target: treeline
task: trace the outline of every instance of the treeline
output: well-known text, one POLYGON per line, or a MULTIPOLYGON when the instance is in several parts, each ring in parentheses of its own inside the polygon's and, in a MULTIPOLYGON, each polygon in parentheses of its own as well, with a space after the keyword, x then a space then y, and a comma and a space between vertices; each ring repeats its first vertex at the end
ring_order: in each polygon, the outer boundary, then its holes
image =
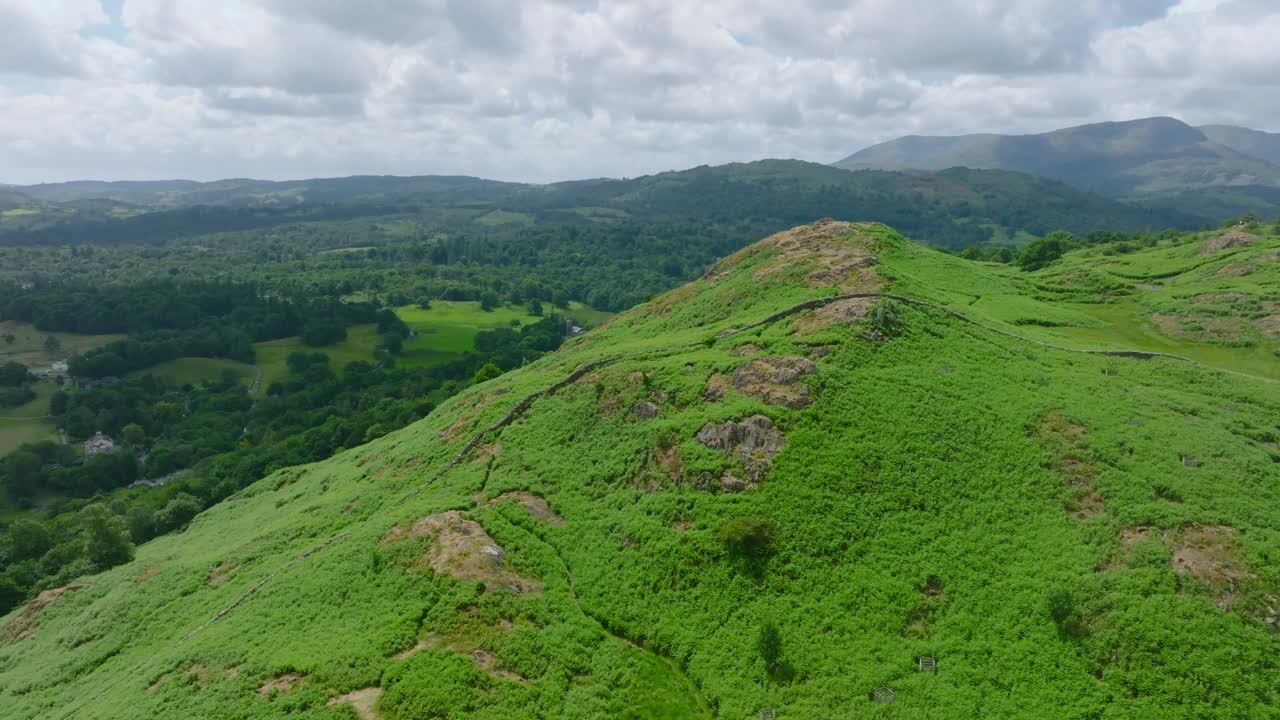
MULTIPOLYGON (((383 344, 375 361, 354 361, 336 370, 324 352, 297 352, 288 357, 288 376, 266 388, 263 398, 253 403, 234 373, 196 387, 178 387, 146 374, 96 389, 56 394, 52 403, 58 425, 76 436, 102 431, 120 440, 119 447, 81 462, 79 450, 53 442, 26 445, 0 461, 0 485, 15 505, 26 509, 41 495, 58 494, 65 497, 46 512, 47 519, 16 521, 0 539, 0 614, 35 592, 131 558, 132 545, 181 527, 200 511, 280 468, 322 460, 342 449, 360 445, 422 418, 441 402, 472 384, 533 360, 558 347, 564 339, 565 318, 553 314, 518 329, 503 328, 479 334, 476 351, 451 362, 422 368, 398 368, 392 351, 383 344), (182 470, 191 471, 159 487, 115 492, 139 479, 165 477, 182 470)), ((402 329, 384 316, 380 327, 393 337, 402 329)))

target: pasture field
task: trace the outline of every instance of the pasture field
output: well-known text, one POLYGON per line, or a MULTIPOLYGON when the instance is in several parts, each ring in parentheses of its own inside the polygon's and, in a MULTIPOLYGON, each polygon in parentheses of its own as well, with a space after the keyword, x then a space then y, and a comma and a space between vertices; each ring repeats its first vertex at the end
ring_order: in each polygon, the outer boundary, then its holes
MULTIPOLYGON (((407 367, 425 366, 449 360, 473 349, 476 335, 483 331, 512 326, 513 320, 522 325, 537 322, 543 318, 529 314, 526 306, 500 306, 489 312, 483 311, 477 301, 446 301, 433 301, 431 309, 425 310, 415 305, 397 308, 396 313, 417 335, 406 343, 398 362, 407 367)), ((545 313, 562 312, 584 327, 593 327, 606 321, 613 314, 595 310, 574 301, 567 311, 559 311, 548 304, 544 306, 545 313)))
POLYGON ((14 361, 20 362, 37 371, 47 368, 52 363, 125 337, 118 334, 86 335, 70 333, 40 331, 30 324, 11 321, 0 321, 0 362, 14 361), (51 335, 58 339, 61 347, 52 353, 44 348, 45 339, 51 335), (15 340, 12 344, 3 339, 8 335, 13 335, 15 340))
POLYGON ((179 386, 190 384, 197 385, 206 380, 211 381, 219 380, 225 370, 230 370, 236 373, 246 384, 252 381, 255 366, 231 360, 197 357, 185 357, 162 363, 138 372, 136 374, 150 374, 179 386))
POLYGON ((323 347, 312 347, 303 343, 299 337, 293 337, 256 343, 257 366, 262 369, 263 374, 260 393, 273 383, 288 375, 287 356, 294 352, 322 352, 329 356, 331 370, 339 373, 347 363, 358 360, 374 362, 374 351, 380 339, 373 324, 351 326, 347 328, 347 337, 335 345, 323 347))
POLYGON ((49 410, 49 398, 57 389, 57 385, 50 381, 42 381, 35 384, 37 397, 25 404, 14 408, 0 408, 0 458, 25 443, 58 438, 57 431, 49 420, 45 418, 49 410))

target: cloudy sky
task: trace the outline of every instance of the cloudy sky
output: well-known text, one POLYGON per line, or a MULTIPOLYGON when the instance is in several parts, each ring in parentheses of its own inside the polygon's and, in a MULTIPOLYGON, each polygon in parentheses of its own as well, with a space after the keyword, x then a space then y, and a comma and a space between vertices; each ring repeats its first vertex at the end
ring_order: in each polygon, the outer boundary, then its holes
POLYGON ((1172 114, 1193 123, 1224 122, 1280 131, 1280 2, 1269 0, 472 0, 0 0, 0 182, 25 183, 86 178, 114 179, 255 177, 286 178, 359 174, 464 174, 527 181, 616 176, 766 157, 792 157, 831 162, 867 144, 908 133, 1031 132, 1100 120, 1172 114))

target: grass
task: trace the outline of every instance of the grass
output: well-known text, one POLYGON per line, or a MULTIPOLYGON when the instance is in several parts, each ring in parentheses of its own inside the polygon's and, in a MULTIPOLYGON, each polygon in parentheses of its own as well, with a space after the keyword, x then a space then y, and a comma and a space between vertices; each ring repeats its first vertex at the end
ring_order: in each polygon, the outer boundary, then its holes
POLYGON ((29 402, 15 408, 0 408, 0 457, 26 443, 58 438, 56 430, 50 421, 44 418, 49 413, 49 398, 57 389, 57 384, 47 381, 41 381, 34 386, 38 396, 29 402))
POLYGON ((254 374, 254 366, 232 360, 194 357, 185 357, 166 362, 138 372, 137 374, 151 374, 179 386, 190 384, 197 385, 203 381, 215 381, 220 379, 224 371, 230 370, 234 372, 244 381, 251 382, 254 374))
POLYGON ((380 339, 373 324, 349 326, 346 339, 334 345, 318 348, 305 345, 298 336, 263 342, 255 344, 257 363, 263 373, 261 387, 263 391, 272 383, 284 378, 288 374, 287 357, 294 352, 323 352, 329 356, 331 370, 339 373, 347 363, 354 361, 374 362, 374 351, 380 339))
MULTIPOLYGON (((426 311, 416 305, 397 308, 395 313, 418 335, 406 342, 398 363, 408 367, 425 366, 447 361, 473 349, 476 335, 482 331, 511 326, 514 320, 523 325, 536 322, 543 318, 529 314, 526 306, 502 306, 488 312, 482 310, 477 301, 432 301, 432 308, 426 311)), ((590 327, 600 324, 611 317, 611 313, 593 310, 580 303, 572 302, 566 314, 580 324, 590 327)), ((544 309, 548 312, 554 310, 548 304, 544 309)))
MULTIPOLYGON (((556 353, 456 396, 414 425, 316 464, 280 470, 199 516, 187 530, 142 545, 134 562, 88 578, 32 618, 8 616, 31 636, 0 645, 0 700, 14 717, 140 720, 151 716, 351 719, 331 698, 376 687, 383 718, 748 718, 773 708, 779 718, 1269 718, 1280 699, 1273 672, 1280 641, 1266 621, 1280 584, 1279 391, 1270 383, 1175 360, 1109 358, 1054 349, 992 332, 936 309, 901 304, 884 317, 818 328, 786 318, 744 333, 721 334, 834 290, 808 281, 812 259, 792 258, 776 273, 777 249, 757 246, 725 271, 625 314, 556 353), (406 537, 416 520, 445 511, 460 511, 502 548, 502 568, 541 584, 536 593, 491 589, 462 570, 495 566, 491 551, 431 570, 446 541, 406 537), (813 357, 809 407, 787 407, 747 387, 707 393, 745 363, 813 357), (697 439, 705 427, 766 416, 778 433, 776 454, 716 450, 697 439), (776 539, 754 559, 725 548, 717 530, 740 517, 767 517, 776 539), (760 626, 780 629, 784 670, 770 675, 755 646, 760 626), (515 502, 489 502, 517 489, 539 495, 563 522, 543 520, 515 502), (454 466, 449 463, 473 436, 520 406, 525 411, 454 466), (528 404, 521 401, 587 363, 622 356, 528 404), (721 479, 765 462, 756 488, 721 493, 721 479), (885 685, 898 695, 892 708, 872 704, 869 693, 885 685), (936 657, 939 673, 916 672, 918 656, 936 657), (296 675, 296 683, 271 691, 268 682, 296 675), (656 417, 632 412, 652 402, 656 417), (436 644, 406 655, 423 638, 436 644)), ((1018 274, 920 249, 884 227, 859 229, 891 291, 959 308, 983 324, 1041 338, 1085 329, 1126 344, 1125 305, 1180 308, 1223 280, 1216 272, 1178 278, 1168 297, 1043 289, 1078 281, 1087 259, 1073 256, 1046 273, 1018 274), (1019 325, 1016 321, 1042 309, 1072 326, 1019 325)), ((1280 291, 1262 274, 1248 282, 1280 291)), ((469 309, 441 307, 468 322, 469 309)))
POLYGON ((11 321, 0 321, 0 337, 11 334, 15 336, 15 343, 8 343, 0 338, 0 362, 13 361, 21 362, 36 370, 46 368, 52 363, 106 344, 125 337, 117 334, 85 335, 69 333, 40 331, 30 324, 11 321), (44 346, 46 338, 51 335, 58 339, 61 348, 54 352, 47 351, 44 346))

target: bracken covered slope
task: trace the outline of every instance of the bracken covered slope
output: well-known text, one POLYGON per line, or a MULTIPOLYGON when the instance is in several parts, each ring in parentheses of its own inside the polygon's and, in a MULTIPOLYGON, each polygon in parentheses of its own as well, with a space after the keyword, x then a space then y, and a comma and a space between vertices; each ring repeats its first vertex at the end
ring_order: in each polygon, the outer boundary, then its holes
MULTIPOLYGON (((476 387, 411 427, 317 465, 283 469, 197 518, 188 530, 141 546, 134 562, 48 594, 0 621, 0 715, 18 718, 1268 718, 1277 714, 1280 589, 1280 391, 1262 366, 1234 366, 1229 349, 1188 359, 1122 351, 1133 327, 1089 309, 1121 306, 1126 319, 1245 276, 1258 309, 1275 300, 1273 236, 1223 250, 1222 267, 1253 264, 1254 276, 1211 274, 1198 246, 1137 252, 1094 272, 1085 258, 1030 276, 960 260, 910 243, 884 226, 827 222, 783 232, 720 262, 700 280, 623 315, 537 363, 476 387), (1163 280, 1123 278, 1121 261, 1162 274, 1163 280), (776 628, 776 653, 761 657, 762 628, 776 628)), ((1175 356, 1209 338, 1162 336, 1175 356)), ((1252 350, 1275 349, 1263 333, 1252 350)))

